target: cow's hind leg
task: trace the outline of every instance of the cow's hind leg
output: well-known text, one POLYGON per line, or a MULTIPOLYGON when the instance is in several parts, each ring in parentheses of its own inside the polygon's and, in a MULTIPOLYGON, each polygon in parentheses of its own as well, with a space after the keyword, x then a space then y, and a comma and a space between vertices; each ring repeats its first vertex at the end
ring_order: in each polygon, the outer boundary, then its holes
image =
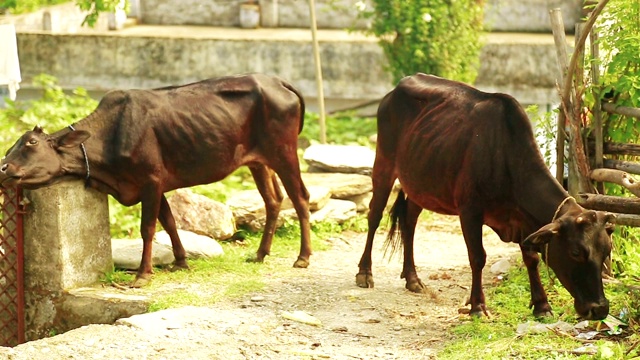
POLYGON ((170 237, 175 260, 171 270, 173 271, 183 269, 188 269, 189 267, 186 260, 186 253, 184 248, 178 235, 174 217, 173 216, 169 205, 165 195, 162 195, 161 200, 158 219, 164 229, 170 237))
POLYGON ((532 250, 521 247, 521 250, 523 261, 527 269, 531 291, 531 298, 530 307, 532 307, 534 316, 539 317, 552 316, 552 309, 548 302, 546 294, 542 285, 538 269, 538 265, 540 261, 538 253, 532 250))
MULTIPOLYGON (((285 155, 278 164, 279 165, 275 170, 278 174, 287 193, 292 202, 299 220, 301 236, 300 252, 298 257, 293 266, 297 268, 307 268, 309 263, 312 252, 311 241, 309 202, 310 195, 302 180, 297 155, 294 151, 288 156, 285 155)), ((276 187, 278 185, 274 176, 273 181, 276 187)))
POLYGON ((404 249, 403 270, 401 276, 406 282, 406 288, 411 291, 417 293, 427 293, 427 288, 418 276, 415 266, 414 257, 414 241, 415 229, 419 215, 422 211, 422 208, 409 199, 407 199, 405 219, 399 225, 401 228, 401 235, 404 249))
POLYGON ((160 208, 162 193, 158 191, 157 186, 153 184, 145 187, 142 192, 141 209, 141 225, 140 230, 143 243, 143 250, 140 265, 136 274, 136 278, 131 286, 137 288, 145 286, 150 280, 153 274, 152 263, 152 244, 160 208))
POLYGON ((374 238, 382 218, 390 194, 392 190, 395 179, 390 171, 382 171, 382 165, 374 166, 372 179, 373 185, 373 189, 372 198, 369 205, 368 222, 368 230, 366 244, 359 263, 359 270, 356 276, 356 285, 363 288, 374 288, 374 282, 372 272, 372 250, 374 238))
POLYGON ((482 272, 486 262, 486 253, 483 246, 482 232, 483 220, 483 216, 482 212, 475 209, 462 209, 460 212, 460 221, 463 234, 466 243, 470 265, 472 272, 472 283, 470 299, 467 304, 471 304, 470 314, 473 316, 480 316, 483 314, 489 316, 485 302, 485 298, 482 287, 482 272))
POLYGON ((257 188, 265 203, 266 217, 266 221, 262 237, 255 259, 250 259, 248 261, 263 262, 265 257, 270 254, 270 250, 277 225, 278 216, 281 208, 281 204, 283 200, 283 196, 279 188, 275 179, 275 174, 268 168, 264 165, 255 165, 249 167, 255 181, 257 188))

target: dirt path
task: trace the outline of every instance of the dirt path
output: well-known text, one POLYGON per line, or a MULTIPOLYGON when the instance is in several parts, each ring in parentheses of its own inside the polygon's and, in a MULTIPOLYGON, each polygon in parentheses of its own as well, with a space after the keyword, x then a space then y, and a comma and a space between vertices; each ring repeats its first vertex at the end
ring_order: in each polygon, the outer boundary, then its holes
MULTIPOLYGON (((420 276, 431 290, 432 294, 414 294, 404 290, 404 281, 399 278, 401 263, 399 256, 383 258, 382 246, 385 234, 379 233, 374 251, 374 289, 360 289, 355 284, 355 274, 365 240, 365 234, 345 233, 331 240, 334 246, 329 250, 315 253, 307 270, 293 269, 269 275, 267 290, 261 293, 213 308, 194 307, 168 310, 138 316, 122 321, 120 325, 91 325, 50 338, 27 343, 14 348, 0 350, 0 358, 17 359, 315 359, 430 359, 450 336, 447 330, 460 321, 459 309, 469 293, 470 273, 466 251, 456 218, 435 216, 435 221, 422 225, 416 236, 416 262, 420 276), (304 311, 320 321, 321 326, 314 326, 283 318, 283 312, 304 311)), ((488 267, 503 258, 513 258, 519 252, 516 245, 503 243, 488 229, 485 233, 485 246, 488 258, 484 282, 493 281, 488 267)))

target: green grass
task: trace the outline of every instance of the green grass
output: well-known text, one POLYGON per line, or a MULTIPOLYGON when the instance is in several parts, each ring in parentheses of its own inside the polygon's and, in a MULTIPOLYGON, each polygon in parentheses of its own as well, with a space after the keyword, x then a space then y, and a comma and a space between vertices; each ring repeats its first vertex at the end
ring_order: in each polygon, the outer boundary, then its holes
MULTIPOLYGON (((369 140, 369 137, 377 133, 377 124, 375 118, 368 118, 356 117, 352 114, 347 112, 326 116, 326 126, 327 142, 331 144, 373 146, 369 140)), ((306 112, 305 117, 305 122, 302 133, 300 135, 300 139, 313 143, 317 142, 320 136, 319 114, 306 112)))
MULTIPOLYGON (((277 230, 273 240, 271 253, 262 264, 246 261, 253 259, 263 233, 243 230, 244 241, 221 242, 224 252, 222 256, 209 259, 201 259, 189 260, 190 271, 181 271, 173 272, 163 268, 156 268, 153 280, 148 286, 140 290, 141 294, 147 294, 152 301, 149 311, 153 311, 189 305, 200 306, 214 305, 222 300, 237 298, 264 289, 269 275, 276 272, 281 275, 290 269, 299 252, 300 240, 300 229, 297 221, 290 221, 277 230)), ((312 226, 311 240, 314 251, 327 250, 330 246, 324 239, 346 230, 354 231, 366 229, 366 220, 362 215, 342 225, 328 222, 319 223, 312 226)), ((115 283, 123 285, 133 282, 134 274, 123 271, 112 271, 103 277, 104 284, 115 283)))
MULTIPOLYGON (((640 340, 636 334, 638 327, 633 319, 623 318, 630 323, 620 336, 602 335, 592 342, 597 355, 577 355, 575 351, 588 344, 568 335, 550 331, 545 333, 518 335, 516 331, 519 325, 534 321, 549 323, 561 321, 574 325, 579 322, 573 308, 573 300, 569 293, 555 280, 552 286, 549 277, 549 270, 542 264, 540 268, 542 280, 554 313, 552 318, 541 320, 535 319, 527 305, 530 299, 529 285, 526 270, 521 263, 507 275, 504 280, 495 286, 485 286, 486 302, 493 317, 468 319, 452 329, 453 338, 438 355, 438 359, 616 359, 634 358, 640 355, 637 350, 630 349, 640 340)), ((629 310, 630 301, 634 298, 638 299, 638 294, 633 295, 624 284, 608 284, 604 290, 611 303, 611 315, 619 315, 624 309, 629 310)), ((589 321, 589 327, 595 329, 600 325, 598 321, 589 321)))

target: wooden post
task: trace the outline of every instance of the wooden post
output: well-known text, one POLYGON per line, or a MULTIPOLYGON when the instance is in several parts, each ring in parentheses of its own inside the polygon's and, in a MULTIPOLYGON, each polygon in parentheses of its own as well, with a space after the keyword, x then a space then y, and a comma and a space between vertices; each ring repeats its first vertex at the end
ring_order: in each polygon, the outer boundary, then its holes
POLYGON ((317 37, 317 26, 315 10, 315 0, 309 0, 311 26, 313 45, 313 50, 316 69, 317 94, 318 98, 319 111, 320 139, 320 143, 326 143, 326 129, 325 110, 323 86, 321 63, 319 49, 319 45, 317 37))
MULTIPOLYGON (((596 169, 603 167, 603 130, 600 92, 598 91, 600 78, 599 69, 600 64, 599 59, 599 49, 597 28, 594 26, 590 33, 591 63, 591 71, 592 91, 594 99, 593 111, 593 132, 595 140, 595 144, 594 148, 595 152, 594 157, 594 164, 596 169)), ((604 193, 604 188, 603 183, 599 182, 596 186, 596 190, 600 193, 604 193)))
MULTIPOLYGON (((573 58, 577 59, 576 64, 571 74, 567 74, 567 77, 573 78, 573 87, 571 99, 569 107, 564 109, 568 113, 570 134, 569 132, 569 159, 568 192, 575 198, 580 192, 593 192, 586 183, 590 184, 588 176, 588 168, 586 152, 583 145, 582 138, 582 124, 581 120, 582 108, 582 96, 584 89, 584 83, 583 79, 584 69, 584 54, 583 47, 579 47, 578 41, 584 28, 584 23, 577 23, 575 27, 575 39, 576 43, 574 49, 573 58), (583 173, 585 170, 580 167, 587 167, 586 174, 586 179, 583 173)), ((565 79, 565 86, 567 82, 565 79)))
MULTIPOLYGON (((567 47, 564 26, 560 8, 550 9, 550 19, 556 47, 558 70, 557 84, 562 84, 566 75, 567 65, 568 60, 567 47)), ((557 123, 556 146, 556 179, 562 185, 564 178, 564 153, 566 136, 565 131, 565 126, 566 118, 565 113, 561 110, 558 114, 557 123)))
POLYGON ((571 140, 576 149, 573 155, 576 159, 577 169, 579 173, 579 184, 580 191, 594 193, 595 189, 589 178, 589 165, 587 161, 581 134, 580 133, 580 119, 577 115, 572 114, 574 109, 571 107, 570 100, 571 85, 573 78, 573 74, 576 68, 578 60, 578 56, 576 56, 576 51, 580 51, 583 49, 588 33, 593 26, 597 18, 608 2, 610 0, 601 0, 592 12, 584 26, 581 34, 576 37, 576 50, 571 58, 562 90, 562 94, 561 98, 564 110, 568 113, 571 135, 571 140))

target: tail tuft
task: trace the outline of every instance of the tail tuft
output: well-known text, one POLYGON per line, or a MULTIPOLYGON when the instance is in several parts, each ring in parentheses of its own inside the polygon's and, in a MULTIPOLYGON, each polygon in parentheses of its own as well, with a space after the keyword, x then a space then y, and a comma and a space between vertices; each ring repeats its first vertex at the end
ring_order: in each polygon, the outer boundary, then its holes
POLYGON ((402 239, 402 224, 405 222, 407 210, 407 199, 403 191, 401 189, 391 209, 390 214, 391 226, 386 240, 384 246, 384 252, 385 256, 389 255, 391 257, 397 250, 402 248, 403 244, 402 239))

